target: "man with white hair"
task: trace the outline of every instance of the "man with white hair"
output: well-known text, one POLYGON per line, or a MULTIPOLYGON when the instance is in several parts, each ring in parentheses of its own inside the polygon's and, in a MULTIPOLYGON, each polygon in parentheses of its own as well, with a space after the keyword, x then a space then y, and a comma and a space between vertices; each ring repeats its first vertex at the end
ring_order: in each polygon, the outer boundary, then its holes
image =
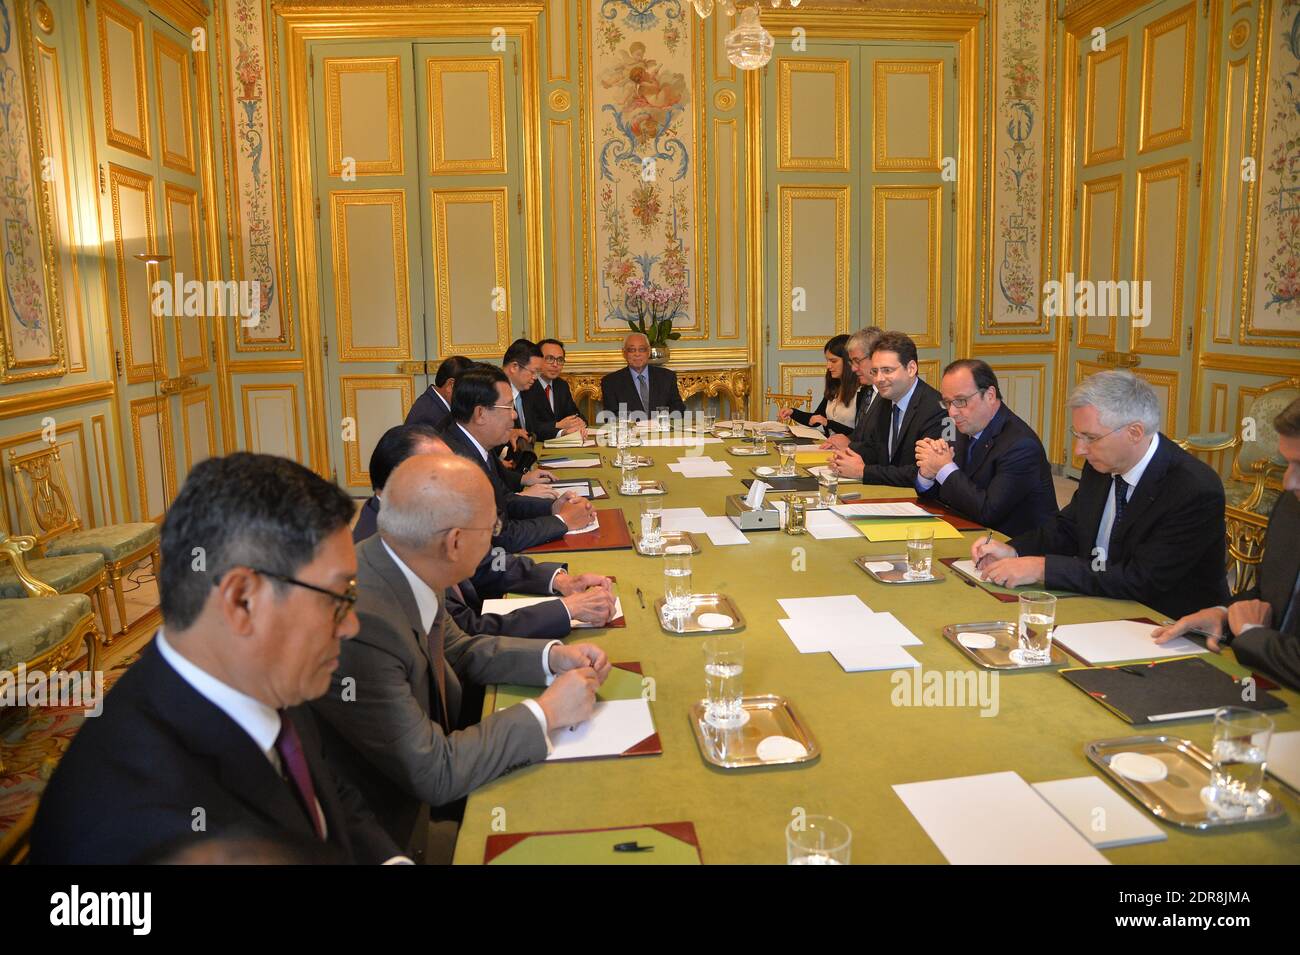
POLYGON ((623 418, 646 419, 656 408, 665 407, 675 415, 684 414, 685 406, 680 394, 675 373, 665 367, 650 365, 650 347, 648 338, 642 333, 632 333, 625 337, 622 350, 628 367, 606 374, 601 381, 602 405, 605 411, 623 418))
POLYGON ((509 637, 465 634, 449 616, 438 595, 470 575, 487 552, 497 518, 490 481, 472 462, 454 455, 414 455, 397 466, 386 483, 378 519, 378 533, 357 547, 357 614, 361 630, 342 653, 327 692, 315 702, 328 757, 341 776, 359 789, 389 835, 418 859, 430 845, 429 816, 453 823, 460 810, 453 804, 478 787, 510 771, 544 760, 550 751, 550 731, 584 722, 593 712, 595 693, 611 668, 604 651, 594 646, 509 637), (503 709, 464 729, 460 709, 463 683, 547 685, 540 696, 503 709))
POLYGON ((977 540, 971 553, 986 580, 1005 586, 1045 583, 1047 588, 1138 601, 1176 619, 1209 604, 1226 604, 1224 491, 1220 479, 1210 468, 1159 433, 1160 415, 1157 396, 1151 386, 1130 371, 1105 371, 1083 380, 1069 397, 1075 453, 1087 459, 1074 497, 1056 518, 1007 542, 977 540))

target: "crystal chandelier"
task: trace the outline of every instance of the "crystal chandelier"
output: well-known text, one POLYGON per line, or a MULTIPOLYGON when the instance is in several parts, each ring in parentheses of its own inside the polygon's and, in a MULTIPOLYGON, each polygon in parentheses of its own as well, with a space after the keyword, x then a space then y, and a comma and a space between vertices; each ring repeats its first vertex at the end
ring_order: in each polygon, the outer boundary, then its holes
MULTIPOLYGON (((757 4, 743 10, 740 15, 738 25, 725 37, 725 46, 728 60, 735 66, 743 70, 753 70, 761 68, 769 62, 774 46, 774 38, 760 23, 758 8, 757 4)), ((780 0, 773 0, 773 6, 777 5, 780 0)))

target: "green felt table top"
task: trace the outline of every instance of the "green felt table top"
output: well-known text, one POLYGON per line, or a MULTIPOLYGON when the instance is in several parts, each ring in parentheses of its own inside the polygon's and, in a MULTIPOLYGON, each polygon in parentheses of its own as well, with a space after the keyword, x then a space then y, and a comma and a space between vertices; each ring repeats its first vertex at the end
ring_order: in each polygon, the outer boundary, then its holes
MULTIPOLYGON (((1128 725, 1052 671, 1002 675, 998 681, 997 714, 981 717, 979 707, 896 706, 893 671, 845 673, 829 653, 800 654, 780 627, 778 598, 856 594, 874 611, 891 611, 924 642, 907 648, 925 670, 966 672, 978 668, 940 635, 945 624, 1015 619, 1016 608, 964 583, 955 571, 934 585, 879 584, 851 562, 856 556, 899 553, 898 542, 873 544, 864 538, 827 540, 765 531, 748 533, 749 545, 715 546, 702 534, 694 534, 702 551, 693 558, 694 590, 726 592, 746 617, 745 694, 776 693, 789 698, 823 749, 819 760, 801 765, 722 771, 703 760, 686 713, 704 692, 701 638, 664 634, 653 617, 653 600, 663 592, 660 560, 628 550, 565 554, 571 571, 616 574, 628 627, 576 634, 567 642, 592 642, 604 648, 613 661, 638 661, 655 683, 653 714, 664 752, 660 756, 541 764, 517 771, 477 790, 468 800, 455 854, 457 864, 481 864, 487 835, 496 832, 549 831, 692 821, 707 863, 785 863, 784 828, 797 809, 840 817, 852 828, 854 863, 943 863, 943 856, 890 787, 895 784, 1012 770, 1031 783, 1101 773, 1084 757, 1084 745, 1093 740, 1165 732, 1210 748, 1211 720, 1180 721, 1158 729, 1128 725), (638 585, 647 597, 644 611, 634 595, 638 585)), ((1283 822, 1197 833, 1162 824, 1167 841, 1104 850, 1112 863, 1300 863, 1300 798, 1270 776, 1265 783, 1289 813, 1283 822)), ((730 456, 723 445, 709 444, 704 453, 732 464, 734 477, 689 479, 666 469, 686 448, 643 448, 655 463, 640 475, 665 482, 664 508, 700 506, 710 515, 722 515, 727 494, 743 493, 749 465, 777 460, 730 456)), ((1134 602, 1082 597, 1058 603, 1058 624, 1160 615, 1134 602)), ((1300 729, 1300 694, 1280 690, 1290 709, 1273 715, 1277 732, 1300 729)), ((959 540, 935 540, 935 557, 969 557, 970 542, 984 532, 969 531, 959 540)), ((640 500, 614 495, 600 507, 619 507, 638 527, 640 500)), ((864 498, 905 496, 906 489, 854 485, 864 498)), ((618 472, 605 466, 583 472, 617 488, 618 472)), ((1207 657, 1233 674, 1246 674, 1229 653, 1207 657)))

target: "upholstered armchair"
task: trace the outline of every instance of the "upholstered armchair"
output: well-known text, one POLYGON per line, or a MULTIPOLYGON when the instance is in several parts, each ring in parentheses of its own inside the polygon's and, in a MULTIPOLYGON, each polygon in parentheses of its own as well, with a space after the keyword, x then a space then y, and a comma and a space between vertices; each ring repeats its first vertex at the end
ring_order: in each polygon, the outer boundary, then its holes
POLYGON ((1253 432, 1253 440, 1242 439, 1247 427, 1239 423, 1236 432, 1190 435, 1177 442, 1183 448, 1199 455, 1233 451, 1230 475, 1224 480, 1226 504, 1228 569, 1234 592, 1239 592, 1253 585, 1257 568, 1263 556, 1264 535, 1269 515, 1281 491, 1280 478, 1287 465, 1279 453, 1278 437, 1272 423, 1277 414, 1300 396, 1300 378, 1289 378, 1267 385, 1247 406, 1244 416, 1253 432))
MULTIPOLYGON (((103 555, 96 553, 82 553, 51 557, 29 556, 38 543, 34 536, 11 536, 0 526, 0 545, 7 541, 14 543, 20 552, 30 554, 24 560, 31 575, 51 587, 59 594, 80 593, 92 598, 98 613, 101 633, 108 634, 112 632, 112 620, 109 607, 109 585, 103 555)), ((29 597, 29 590, 12 563, 0 561, 0 600, 29 597)))
MULTIPOLYGON (((12 448, 9 453, 23 524, 28 533, 36 537, 38 556, 49 558, 80 554, 97 554, 102 557, 115 600, 121 635, 127 631, 125 599, 121 581, 123 574, 146 558, 151 559, 155 576, 159 568, 159 526, 151 522, 125 523, 85 529, 75 507, 57 445, 52 444, 47 447, 20 455, 12 448)), ((114 632, 105 621, 105 643, 110 643, 114 632)))

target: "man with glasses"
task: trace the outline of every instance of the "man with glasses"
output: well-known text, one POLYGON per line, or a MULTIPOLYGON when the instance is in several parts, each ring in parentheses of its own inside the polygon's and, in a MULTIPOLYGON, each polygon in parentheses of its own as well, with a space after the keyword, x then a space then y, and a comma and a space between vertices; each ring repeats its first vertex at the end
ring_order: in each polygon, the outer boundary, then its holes
POLYGON ((910 337, 900 332, 888 331, 881 334, 872 347, 871 360, 875 389, 884 403, 869 416, 869 427, 862 443, 850 443, 848 450, 836 450, 831 466, 839 475, 871 484, 912 487, 916 479, 915 446, 923 438, 939 438, 944 415, 939 405, 939 393, 920 378, 916 346, 910 337))
POLYGON ((511 401, 515 414, 514 426, 507 435, 505 443, 506 453, 505 459, 511 467, 521 472, 533 466, 537 459, 533 449, 533 443, 539 436, 536 431, 536 423, 529 418, 525 408, 524 396, 533 386, 542 368, 542 353, 536 344, 522 337, 511 344, 503 356, 502 367, 510 384, 511 401))
POLYGON ((606 412, 621 419, 647 419, 656 408, 667 407, 670 413, 680 417, 685 411, 674 372, 661 366, 650 365, 650 347, 648 338, 644 334, 632 333, 624 339, 622 351, 628 367, 605 375, 601 380, 602 406, 606 412))
POLYGON ((847 450, 851 444, 864 444, 875 423, 875 417, 881 406, 877 400, 870 354, 883 331, 875 326, 868 326, 854 333, 846 344, 845 348, 850 372, 855 375, 860 385, 856 400, 856 412, 854 429, 850 435, 832 434, 819 447, 823 449, 847 450))
POLYGON ((438 595, 470 574, 488 552, 496 518, 491 487, 479 469, 460 457, 445 455, 416 455, 399 464, 386 483, 378 534, 362 543, 357 550, 360 633, 346 648, 328 691, 313 706, 322 721, 327 753, 342 775, 362 792, 389 834, 415 858, 450 862, 450 824, 430 832, 429 816, 454 825, 464 807, 456 804, 476 788, 515 769, 544 760, 551 749, 549 733, 585 722, 593 712, 596 690, 611 670, 605 651, 589 644, 568 645, 509 637, 466 635, 449 617, 438 595), (504 683, 547 686, 540 696, 501 710, 462 730, 462 686, 504 683))
POLYGON ((548 440, 562 434, 580 432, 585 440, 587 424, 574 401, 569 384, 561 377, 566 363, 566 353, 563 344, 556 339, 548 338, 538 343, 542 358, 540 372, 535 383, 524 395, 524 403, 530 425, 539 439, 548 440))
POLYGON ((322 845, 344 860, 363 862, 400 861, 399 851, 353 788, 340 780, 323 757, 317 727, 304 703, 327 692, 343 647, 357 632, 357 561, 348 530, 354 503, 339 488, 288 459, 244 453, 201 461, 190 473, 162 524, 159 587, 163 627, 106 697, 101 717, 84 722, 45 790, 31 836, 32 862, 62 864, 121 864, 188 846, 203 838, 239 833, 322 845))
POLYGON ((1050 589, 1139 601, 1175 619, 1209 604, 1226 604, 1224 489, 1216 472, 1161 434, 1159 400, 1151 386, 1130 371, 1104 371, 1083 380, 1069 397, 1075 453, 1087 459, 1072 501, 1054 519, 1007 542, 977 540, 971 553, 986 580, 1008 587, 1043 583, 1050 589))
POLYGON ((494 536, 493 543, 508 553, 519 553, 533 546, 563 537, 570 530, 589 526, 595 517, 590 502, 570 492, 554 498, 532 497, 511 492, 499 459, 488 450, 502 444, 516 421, 509 379, 501 369, 488 366, 477 366, 461 374, 453 394, 451 412, 438 431, 452 451, 475 462, 487 476, 496 494, 498 517, 503 523, 503 530, 494 536))
POLYGON ((1003 404, 997 379, 991 367, 981 359, 960 359, 947 365, 942 376, 940 405, 951 419, 952 440, 923 438, 914 447, 918 471, 915 488, 920 498, 934 498, 970 519, 1009 536, 1032 530, 1054 517, 1058 511, 1050 467, 1044 447, 1033 429, 1003 404))

